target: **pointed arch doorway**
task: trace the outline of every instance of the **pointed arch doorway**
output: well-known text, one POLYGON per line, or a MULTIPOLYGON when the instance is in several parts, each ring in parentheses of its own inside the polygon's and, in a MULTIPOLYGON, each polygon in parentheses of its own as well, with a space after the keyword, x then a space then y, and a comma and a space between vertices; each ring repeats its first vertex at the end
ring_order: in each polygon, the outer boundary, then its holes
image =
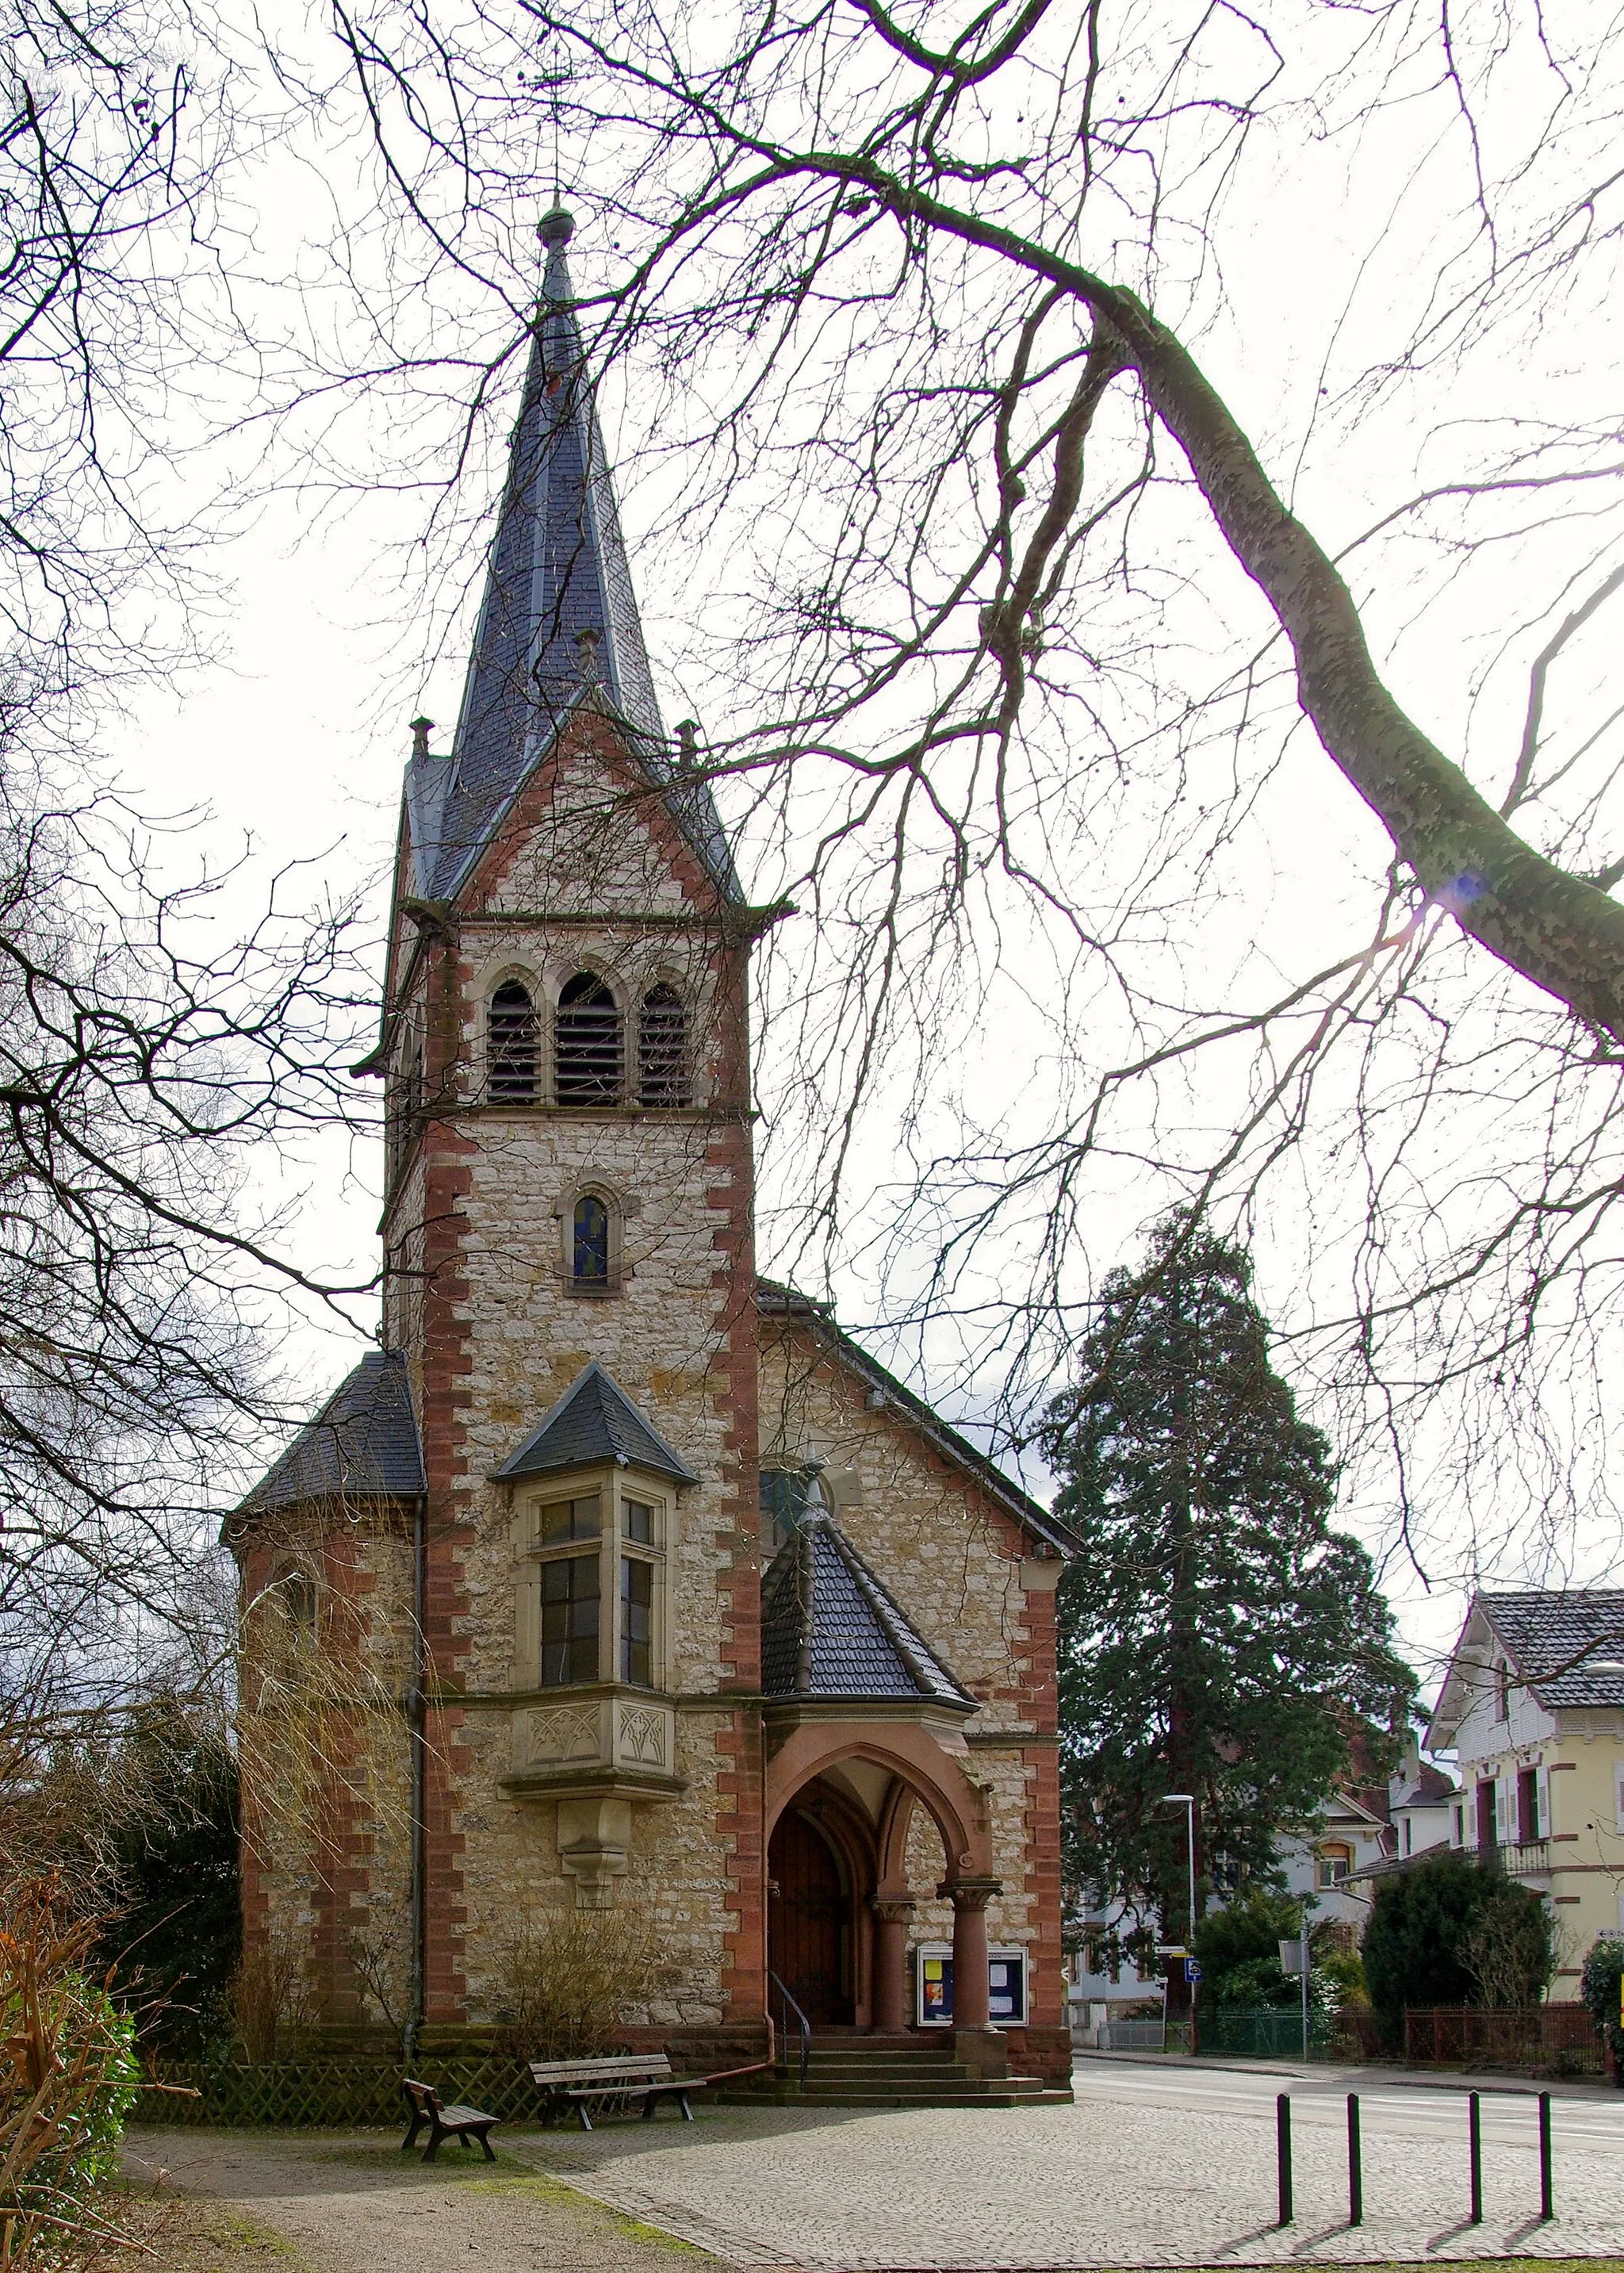
POLYGON ((813 2026, 851 2026, 854 2021, 852 1924, 853 1896, 845 1860, 810 1813, 793 1805, 785 1809, 774 1830, 769 1849, 768 1960, 771 1970, 785 1984, 813 2026))

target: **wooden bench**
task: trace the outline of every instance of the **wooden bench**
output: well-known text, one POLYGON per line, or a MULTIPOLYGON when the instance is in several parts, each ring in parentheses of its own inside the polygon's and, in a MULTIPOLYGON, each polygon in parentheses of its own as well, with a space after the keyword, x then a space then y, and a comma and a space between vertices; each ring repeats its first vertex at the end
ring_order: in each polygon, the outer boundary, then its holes
POLYGON ((435 2161, 442 2140, 458 2137, 466 2149, 476 2137, 488 2162, 498 2160, 490 2144, 489 2133, 498 2119, 464 2105, 445 2106, 431 2086, 414 2080, 402 2078, 401 2089, 408 2108, 409 2124, 400 2151, 410 2151, 425 2123, 430 2127, 430 2140, 422 2159, 426 2163, 435 2161))
POLYGON ((644 2119, 652 2119, 662 2099, 675 2101, 684 2120, 692 2121, 689 2093, 706 2085, 709 2078, 675 2076, 667 2054, 611 2056, 558 2061, 530 2062, 530 2075, 543 2093, 543 2123, 549 2126, 573 2107, 583 2131, 593 2129, 592 2113, 623 2112, 640 2104, 644 2119))

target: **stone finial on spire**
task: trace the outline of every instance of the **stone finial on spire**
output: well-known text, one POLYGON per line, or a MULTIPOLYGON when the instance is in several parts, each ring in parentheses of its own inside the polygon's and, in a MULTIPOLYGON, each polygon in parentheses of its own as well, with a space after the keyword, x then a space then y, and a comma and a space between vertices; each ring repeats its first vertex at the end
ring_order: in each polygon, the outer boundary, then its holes
POLYGON ((598 653, 602 635, 596 628, 587 626, 576 633, 577 666, 580 679, 588 685, 598 685, 600 677, 598 653))
POLYGON ((424 716, 420 716, 410 722, 413 740, 412 757, 414 761, 423 760, 430 756, 429 736, 436 722, 424 716))

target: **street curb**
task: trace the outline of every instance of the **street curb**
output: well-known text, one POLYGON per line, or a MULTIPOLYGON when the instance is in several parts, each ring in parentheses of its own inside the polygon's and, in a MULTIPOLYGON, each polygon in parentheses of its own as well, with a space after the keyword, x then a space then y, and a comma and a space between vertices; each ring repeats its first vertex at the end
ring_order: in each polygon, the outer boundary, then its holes
POLYGON ((1346 2088, 1373 2089, 1388 2084, 1423 2089, 1536 2096, 1541 2092, 1613 2101, 1619 2097, 1618 2088, 1603 2080, 1528 2078, 1394 2066, 1313 2062, 1270 2062, 1236 2056, 1102 2051, 1086 2047, 1074 2047, 1074 2069, 1085 2063, 1153 2067, 1164 2074, 1231 2072, 1278 2077, 1306 2082, 1331 2079, 1345 2080, 1346 2088))

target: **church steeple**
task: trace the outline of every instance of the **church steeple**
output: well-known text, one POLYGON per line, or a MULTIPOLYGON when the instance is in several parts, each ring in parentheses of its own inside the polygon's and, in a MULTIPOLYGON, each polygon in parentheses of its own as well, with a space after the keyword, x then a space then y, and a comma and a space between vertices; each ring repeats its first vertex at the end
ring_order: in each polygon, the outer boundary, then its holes
POLYGON ((548 256, 533 341, 451 760, 414 761, 407 781, 419 893, 433 898, 453 897, 520 787, 581 701, 596 697, 623 721, 632 753, 667 792, 674 812, 724 898, 740 896, 724 834, 707 789, 685 777, 666 741, 636 603, 571 283, 566 249, 575 229, 572 215, 557 207, 538 226, 548 256))

